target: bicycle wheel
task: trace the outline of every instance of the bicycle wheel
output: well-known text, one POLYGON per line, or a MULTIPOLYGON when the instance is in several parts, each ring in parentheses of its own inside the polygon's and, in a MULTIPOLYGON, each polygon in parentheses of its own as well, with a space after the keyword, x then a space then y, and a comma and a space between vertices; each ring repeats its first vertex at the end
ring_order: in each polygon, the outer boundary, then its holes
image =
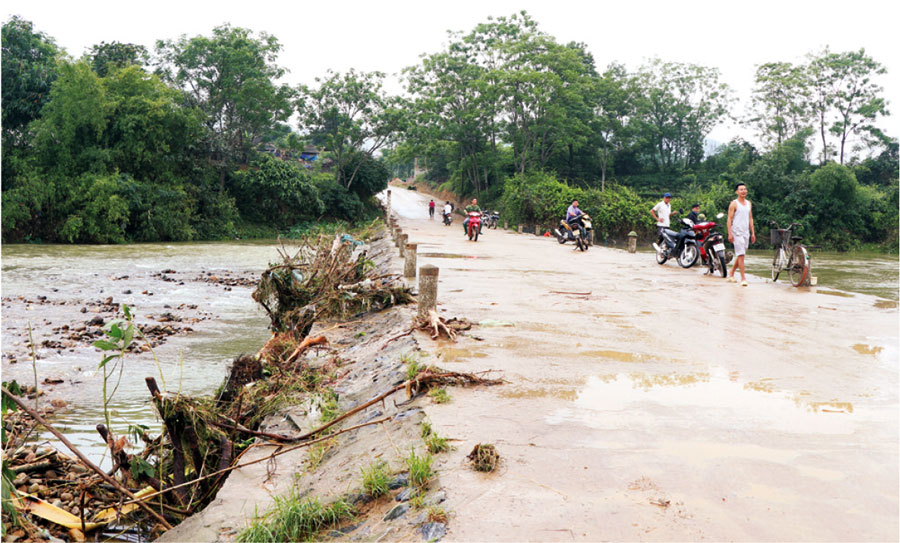
POLYGON ((779 246, 775 251, 773 259, 771 274, 773 282, 776 282, 780 273, 784 268, 787 260, 787 254, 785 251, 783 246, 779 246))
POLYGON ((809 257, 805 247, 798 245, 793 247, 791 263, 789 270, 790 279, 793 286, 798 287, 804 284, 807 279, 809 271, 809 257))

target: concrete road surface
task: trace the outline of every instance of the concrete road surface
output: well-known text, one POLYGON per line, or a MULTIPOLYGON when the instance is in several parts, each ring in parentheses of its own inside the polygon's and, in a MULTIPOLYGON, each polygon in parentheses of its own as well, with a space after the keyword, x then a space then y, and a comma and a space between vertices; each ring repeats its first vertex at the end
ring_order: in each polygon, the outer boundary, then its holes
POLYGON ((450 390, 452 403, 432 405, 427 413, 436 431, 455 440, 456 450, 438 457, 439 483, 447 491, 451 541, 898 541, 898 309, 869 296, 837 297, 752 277, 747 288, 676 264, 656 265, 653 254, 594 247, 584 254, 551 239, 487 229, 477 242, 466 241, 457 215, 451 228, 427 217, 427 195, 393 187, 392 206, 411 242, 418 242, 418 265, 439 265, 439 308, 442 315, 486 322, 455 343, 436 343, 434 358, 424 360, 454 371, 496 370, 509 383, 500 387, 450 390), (494 443, 503 460, 498 472, 486 475, 469 469, 465 457, 476 443, 494 443))

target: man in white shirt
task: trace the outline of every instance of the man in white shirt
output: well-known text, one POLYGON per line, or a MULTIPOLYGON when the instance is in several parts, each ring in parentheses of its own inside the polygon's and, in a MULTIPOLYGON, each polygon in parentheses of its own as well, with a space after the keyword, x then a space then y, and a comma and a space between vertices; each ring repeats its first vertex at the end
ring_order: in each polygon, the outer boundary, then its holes
POLYGON ((449 201, 446 201, 446 202, 443 208, 443 216, 445 219, 445 223, 446 221, 446 217, 450 216, 453 210, 453 207, 449 201))
POLYGON ((650 211, 650 212, 657 224, 659 234, 662 235, 663 229, 670 227, 670 218, 673 213, 671 210, 670 203, 672 196, 670 193, 666 192, 663 197, 663 200, 656 204, 650 211))

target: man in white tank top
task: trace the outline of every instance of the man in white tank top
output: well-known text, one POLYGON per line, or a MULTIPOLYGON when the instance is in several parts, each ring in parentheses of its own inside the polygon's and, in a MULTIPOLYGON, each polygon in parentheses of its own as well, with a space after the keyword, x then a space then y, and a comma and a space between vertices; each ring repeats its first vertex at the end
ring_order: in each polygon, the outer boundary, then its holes
POLYGON ((746 251, 750 243, 756 241, 755 230, 752 212, 752 204, 746 197, 748 191, 746 185, 741 182, 736 185, 737 199, 732 201, 729 207, 727 223, 729 241, 734 244, 735 254, 735 260, 728 278, 728 282, 736 282, 735 275, 736 270, 740 269, 742 286, 748 286, 746 279, 744 262, 746 251))

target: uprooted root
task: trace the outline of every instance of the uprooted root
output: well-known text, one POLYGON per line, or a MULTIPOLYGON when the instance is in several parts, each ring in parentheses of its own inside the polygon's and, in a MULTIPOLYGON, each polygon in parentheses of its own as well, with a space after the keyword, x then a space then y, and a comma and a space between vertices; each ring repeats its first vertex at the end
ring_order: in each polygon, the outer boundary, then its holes
POLYGON ((486 472, 490 472, 494 471, 500 461, 500 457, 493 444, 476 444, 471 453, 467 456, 473 468, 477 471, 486 472))
POLYGON ((464 319, 453 318, 448 321, 440 317, 435 310, 429 310, 427 318, 416 318, 415 327, 422 330, 430 331, 432 339, 436 339, 442 334, 449 339, 454 340, 460 331, 469 330, 472 325, 464 319))
POLYGON ((405 386, 407 393, 407 397, 411 398, 422 393, 427 393, 431 388, 447 386, 472 386, 481 385, 488 386, 501 384, 505 382, 501 379, 488 379, 472 373, 448 372, 432 366, 430 366, 417 374, 414 378, 409 380, 401 386, 405 386))

